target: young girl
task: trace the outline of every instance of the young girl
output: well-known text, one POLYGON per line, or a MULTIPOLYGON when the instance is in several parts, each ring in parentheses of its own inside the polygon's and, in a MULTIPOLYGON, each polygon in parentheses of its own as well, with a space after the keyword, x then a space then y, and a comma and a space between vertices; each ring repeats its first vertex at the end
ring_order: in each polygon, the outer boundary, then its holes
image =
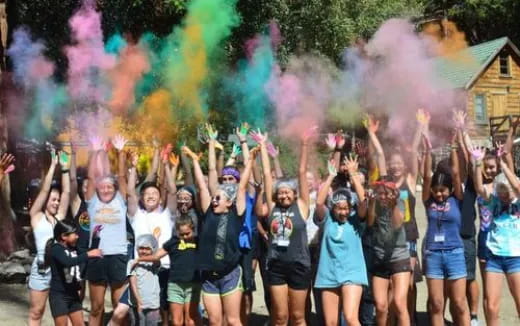
POLYGON ((335 190, 331 197, 332 209, 327 208, 326 201, 332 181, 337 173, 333 163, 329 162, 329 176, 320 190, 317 199, 314 218, 317 224, 321 225, 324 230, 321 246, 321 250, 315 286, 321 290, 324 317, 326 325, 338 325, 338 308, 341 306, 345 319, 349 326, 360 325, 358 314, 359 306, 364 285, 368 285, 366 266, 364 260, 361 239, 362 232, 359 218, 364 218, 366 214, 366 204, 364 190, 358 176, 358 166, 357 159, 347 159, 346 163, 350 178, 357 195, 359 202, 357 209, 353 206, 354 201, 350 190, 343 188, 335 190))
POLYGON ((59 160, 54 150, 51 154, 51 164, 43 182, 39 193, 30 209, 31 225, 36 243, 37 255, 31 267, 28 286, 30 290, 30 298, 29 325, 40 325, 45 309, 45 305, 48 297, 51 278, 51 272, 44 261, 45 245, 48 239, 53 238, 53 227, 56 222, 65 218, 68 208, 70 192, 70 183, 67 164, 68 160, 67 156, 63 153, 60 161, 62 172, 62 190, 61 195, 59 189, 51 186, 54 173, 59 160))
POLYGON ((139 257, 138 261, 156 261, 169 254, 171 266, 168 283, 168 298, 171 318, 174 326, 192 326, 199 325, 201 321, 198 309, 200 298, 201 285, 196 268, 196 262, 197 240, 195 236, 194 224, 190 217, 185 216, 180 218, 176 221, 175 227, 177 234, 167 241, 163 245, 153 256, 139 257))
POLYGON ((270 289, 272 308, 271 314, 272 324, 276 326, 287 325, 289 319, 296 325, 306 325, 305 316, 305 306, 307 293, 311 283, 310 255, 307 243, 306 222, 309 212, 309 190, 306 173, 307 169, 307 155, 309 140, 312 132, 307 132, 302 138, 301 155, 297 182, 293 180, 278 180, 274 188, 274 193, 269 159, 266 146, 267 136, 258 137, 261 147, 262 159, 267 203, 260 203, 257 207, 257 216, 268 216, 268 224, 269 228, 267 262, 268 281, 270 289))
POLYGON ((56 221, 53 232, 53 237, 47 241, 45 251, 45 261, 50 267, 52 276, 50 284, 50 293, 49 300, 51 312, 56 326, 64 326, 68 324, 69 319, 73 326, 80 326, 84 325, 81 300, 79 295, 80 283, 80 269, 79 264, 87 261, 88 258, 99 257, 103 254, 99 249, 93 249, 87 252, 78 255, 75 248, 79 237, 74 227, 62 221, 56 221))
POLYGON ((241 325, 240 314, 242 271, 240 265, 241 254, 239 246, 239 237, 246 208, 246 197, 247 185, 258 150, 252 150, 238 187, 230 184, 219 185, 216 193, 211 196, 199 163, 199 156, 194 153, 187 147, 183 147, 183 152, 193 160, 196 183, 199 190, 200 202, 203 214, 198 253, 198 261, 197 268, 201 271, 203 300, 209 319, 210 325, 221 325, 225 317, 229 326, 241 325))
POLYGON ((499 312, 502 284, 505 273, 510 291, 515 301, 517 312, 520 316, 520 200, 520 183, 516 175, 509 168, 502 156, 501 168, 504 174, 499 176, 495 180, 496 186, 495 195, 489 192, 483 187, 482 172, 482 160, 484 156, 483 151, 473 150, 475 169, 474 175, 477 190, 492 214, 491 224, 487 238, 486 246, 489 251, 486 263, 485 288, 486 321, 489 326, 499 325, 499 312))
POLYGON ((470 319, 466 296, 466 267, 463 242, 460 235, 461 217, 461 202, 463 198, 463 194, 458 161, 457 144, 453 143, 451 147, 451 174, 438 170, 431 176, 431 156, 428 145, 424 162, 424 170, 423 174, 424 180, 422 197, 426 210, 428 221, 425 246, 425 274, 427 279, 428 293, 428 301, 431 325, 436 326, 444 325, 444 308, 446 288, 451 304, 454 321, 459 325, 469 325, 470 319))

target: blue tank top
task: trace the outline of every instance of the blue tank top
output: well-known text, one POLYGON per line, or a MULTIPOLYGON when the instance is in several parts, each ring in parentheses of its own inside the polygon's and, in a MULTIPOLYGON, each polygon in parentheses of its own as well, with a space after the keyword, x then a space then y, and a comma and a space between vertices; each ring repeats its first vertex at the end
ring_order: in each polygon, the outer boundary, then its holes
POLYGON ((429 250, 438 250, 459 248, 463 248, 463 243, 460 235, 461 223, 461 202, 451 195, 444 203, 438 203, 431 198, 425 202, 425 206, 428 220, 428 224, 426 238, 426 248, 429 250))

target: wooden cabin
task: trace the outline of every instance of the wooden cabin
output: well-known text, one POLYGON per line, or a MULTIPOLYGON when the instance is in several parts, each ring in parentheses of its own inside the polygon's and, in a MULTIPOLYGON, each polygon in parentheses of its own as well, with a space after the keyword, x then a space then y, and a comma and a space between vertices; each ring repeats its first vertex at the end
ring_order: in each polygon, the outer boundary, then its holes
POLYGON ((520 118, 520 51, 506 36, 467 48, 447 57, 439 57, 434 60, 434 67, 438 75, 446 84, 450 88, 465 90, 466 96, 466 106, 468 118, 472 124, 471 133, 474 138, 488 144, 493 139, 502 136, 509 127, 512 121, 520 118))

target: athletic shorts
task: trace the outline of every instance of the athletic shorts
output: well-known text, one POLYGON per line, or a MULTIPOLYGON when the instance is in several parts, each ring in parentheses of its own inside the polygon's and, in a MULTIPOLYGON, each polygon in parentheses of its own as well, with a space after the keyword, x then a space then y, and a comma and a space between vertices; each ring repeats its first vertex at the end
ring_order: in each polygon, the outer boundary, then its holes
POLYGON ((81 301, 77 292, 71 294, 67 293, 59 292, 53 292, 51 291, 49 295, 49 304, 52 316, 55 318, 60 316, 67 315, 74 312, 82 310, 82 306, 81 301))
POLYGON ((475 238, 471 237, 472 238, 462 238, 464 246, 465 263, 466 265, 467 277, 466 277, 469 282, 475 280, 476 270, 476 264, 477 248, 475 238))
POLYGON ((161 267, 158 273, 158 277, 160 286, 160 308, 164 310, 168 310, 168 284, 169 274, 170 270, 165 268, 161 267))
POLYGON ((268 284, 274 286, 287 284, 289 288, 296 290, 304 290, 309 288, 311 284, 312 278, 311 268, 297 262, 290 263, 277 260, 269 260, 267 263, 267 272, 268 284))
POLYGON ((202 283, 202 295, 220 296, 222 297, 233 293, 237 291, 242 291, 242 269, 240 265, 237 265, 232 271, 227 274, 223 275, 216 275, 210 272, 206 272, 202 273, 203 282, 202 283))
POLYGON ((168 289, 167 293, 168 297, 168 302, 173 303, 181 304, 192 303, 200 303, 201 283, 185 282, 168 282, 168 289))
POLYGON ((253 259, 256 254, 253 248, 243 251, 242 257, 240 263, 243 273, 242 277, 242 281, 244 292, 252 292, 256 290, 256 286, 254 277, 254 273, 252 265, 253 259))
POLYGON ((486 272, 500 273, 509 274, 520 272, 520 257, 516 256, 512 257, 498 256, 491 254, 486 262, 486 272))
POLYGON ((87 266, 87 280, 91 282, 102 282, 112 284, 122 283, 126 281, 127 277, 127 265, 128 259, 127 255, 107 255, 100 258, 89 258, 87 266))
POLYGON ((41 291, 49 290, 50 288, 51 272, 50 268, 45 269, 46 272, 40 273, 38 266, 37 258, 35 258, 32 263, 31 268, 28 285, 28 288, 32 290, 41 291))
POLYGON ((412 270, 410 260, 410 258, 406 258, 398 261, 392 262, 381 260, 376 260, 373 265, 371 273, 373 277, 374 276, 386 279, 390 279, 391 276, 398 273, 407 272, 411 272, 412 270))
POLYGON ((441 279, 454 280, 464 278, 467 276, 466 267, 466 261, 463 248, 454 248, 456 249, 434 250, 425 250, 425 274, 428 279, 441 279))

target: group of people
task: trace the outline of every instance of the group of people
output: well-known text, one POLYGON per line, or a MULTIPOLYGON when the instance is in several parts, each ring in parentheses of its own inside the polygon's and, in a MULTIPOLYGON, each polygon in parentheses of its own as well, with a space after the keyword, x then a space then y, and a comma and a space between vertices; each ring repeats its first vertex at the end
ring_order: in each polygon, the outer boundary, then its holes
MULTIPOLYGON (((111 139, 113 150, 118 152, 116 174, 112 174, 105 140, 92 136, 86 175, 78 173, 74 143, 69 151, 51 152, 51 165, 29 210, 37 251, 29 279, 30 299, 29 325, 40 325, 48 298, 55 325, 83 325, 82 303, 87 284, 90 298, 89 325, 101 325, 103 321, 105 292, 110 287, 113 310, 110 325, 137 323, 141 325, 202 325, 202 306, 210 325, 249 325, 256 268, 260 269, 271 326, 309 324, 311 292, 319 325, 416 325, 416 284, 425 277, 428 290, 428 314, 432 326, 443 325, 446 305, 456 325, 476 325, 479 307, 479 284, 476 279, 476 264, 478 260, 482 277, 484 312, 487 325, 498 325, 502 284, 504 275, 520 315, 520 181, 515 174, 512 151, 515 126, 509 131, 507 141, 490 149, 475 146, 466 132, 466 114, 455 111, 453 136, 449 139, 450 153, 448 158, 432 157, 428 113, 419 109, 413 140, 401 143, 388 137, 380 141, 379 121, 369 115, 364 122, 368 134, 367 147, 345 139, 342 131, 326 136, 325 148, 329 149, 326 173, 319 182, 317 173, 309 168, 309 152, 317 137, 316 128, 302 133, 296 179, 285 177, 278 158, 279 151, 262 131, 250 131, 246 123, 236 129, 237 140, 228 161, 224 163, 224 149, 218 140, 218 132, 210 125, 206 125, 207 170, 205 175, 201 166, 202 155, 183 145, 178 157, 169 145, 162 148, 155 140, 153 162, 145 179, 137 174, 138 153, 125 150, 126 140, 119 135, 111 139), (427 219, 427 229, 421 245, 416 219, 416 188, 420 182, 422 186, 421 196, 427 219), (52 183, 57 168, 61 170, 61 186, 52 183), (478 234, 474 223, 478 215, 480 223, 478 234)), ((14 158, 5 153, 0 158, 0 179, 14 158)))

